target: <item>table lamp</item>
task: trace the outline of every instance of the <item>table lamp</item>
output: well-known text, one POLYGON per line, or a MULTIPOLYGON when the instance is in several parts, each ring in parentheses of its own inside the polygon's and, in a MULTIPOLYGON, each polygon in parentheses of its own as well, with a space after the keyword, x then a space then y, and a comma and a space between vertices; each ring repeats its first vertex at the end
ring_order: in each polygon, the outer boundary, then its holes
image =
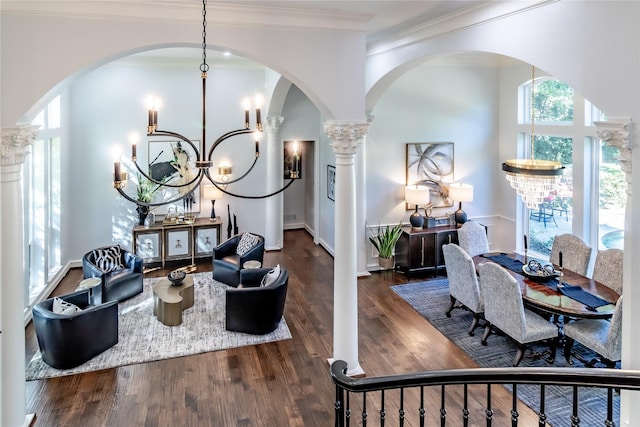
POLYGON ((458 183, 453 183, 449 185, 449 198, 460 203, 458 209, 455 213, 455 221, 457 226, 459 227, 467 221, 467 217, 466 213, 461 209, 462 202, 469 202, 473 201, 473 186, 468 184, 458 183))
POLYGON ((223 192, 214 185, 203 185, 203 198, 211 200, 212 206, 210 219, 213 220, 216 218, 215 209, 215 200, 223 198, 223 192))
POLYGON ((429 201, 429 188, 421 185, 411 185, 405 187, 405 202, 410 205, 415 205, 415 212, 410 217, 410 222, 413 229, 422 229, 424 225, 424 218, 418 211, 419 206, 427 204, 429 201))

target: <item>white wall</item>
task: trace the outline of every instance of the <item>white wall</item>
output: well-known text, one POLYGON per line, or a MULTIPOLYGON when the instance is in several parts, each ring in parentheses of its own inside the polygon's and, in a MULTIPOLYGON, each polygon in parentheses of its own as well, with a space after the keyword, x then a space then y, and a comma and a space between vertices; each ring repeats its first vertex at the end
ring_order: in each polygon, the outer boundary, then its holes
MULTIPOLYGON (((367 137, 367 222, 371 225, 408 222, 411 211, 405 210, 404 189, 406 181, 406 144, 421 142, 454 142, 454 180, 474 184, 474 201, 463 206, 470 218, 488 216, 496 211, 497 196, 493 190, 501 173, 495 160, 497 156, 499 88, 499 68, 491 65, 466 64, 463 59, 449 58, 447 62, 427 63, 417 66, 403 75, 391 85, 379 100, 372 112, 375 117, 367 137)), ((434 209, 433 216, 442 216, 455 208, 434 209)))
POLYGON ((308 160, 313 158, 313 144, 304 143, 300 141, 318 141, 320 137, 320 112, 300 89, 293 85, 289 90, 284 104, 282 113, 285 118, 280 134, 283 141, 299 140, 301 144, 302 166, 302 179, 294 183, 284 194, 284 199, 283 211, 285 228, 299 228, 304 227, 313 228, 313 222, 308 217, 309 201, 309 183, 313 183, 314 174, 318 172, 308 160))

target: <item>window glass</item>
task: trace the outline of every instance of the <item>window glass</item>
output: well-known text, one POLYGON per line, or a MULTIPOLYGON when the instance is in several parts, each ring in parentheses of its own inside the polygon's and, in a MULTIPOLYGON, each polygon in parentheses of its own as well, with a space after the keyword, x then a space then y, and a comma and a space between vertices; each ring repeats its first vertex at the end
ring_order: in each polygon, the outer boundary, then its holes
POLYGON ((607 146, 601 142, 600 149, 599 188, 599 224, 598 233, 599 241, 598 248, 603 249, 616 248, 623 249, 624 235, 624 222, 626 202, 626 185, 624 172, 622 171, 618 159, 620 150, 616 147, 607 146))

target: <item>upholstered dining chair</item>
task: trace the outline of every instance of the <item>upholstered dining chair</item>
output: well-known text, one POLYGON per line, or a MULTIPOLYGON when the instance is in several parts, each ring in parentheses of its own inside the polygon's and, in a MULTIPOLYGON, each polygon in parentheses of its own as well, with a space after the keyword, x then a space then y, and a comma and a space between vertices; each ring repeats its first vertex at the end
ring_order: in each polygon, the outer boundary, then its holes
POLYGON ((623 280, 623 263, 624 253, 622 249, 610 249, 598 251, 595 262, 592 278, 613 290, 622 296, 623 280))
POLYGON ((621 360, 621 342, 622 314, 623 297, 619 296, 613 315, 610 320, 600 319, 583 319, 570 322, 564 325, 564 332, 566 340, 565 344, 564 353, 566 359, 569 364, 573 363, 571 359, 571 350, 575 340, 598 354, 601 359, 594 359, 590 361, 582 361, 588 366, 594 366, 599 360, 609 368, 614 368, 616 361, 621 360))
POLYGON ((473 221, 466 221, 458 231, 458 240, 459 246, 467 252, 471 258, 480 254, 489 252, 489 247, 487 235, 485 227, 473 221))
POLYGON ((559 255, 561 251, 563 255, 562 263, 564 268, 582 275, 586 277, 591 256, 592 250, 580 237, 569 233, 558 235, 554 238, 551 252, 550 261, 556 265, 560 265, 560 259, 559 255))
POLYGON ((555 325, 542 317, 524 308, 520 286, 510 273, 498 264, 489 262, 478 265, 479 277, 484 298, 486 327, 481 341, 481 345, 487 345, 487 340, 494 326, 517 342, 518 348, 512 366, 518 366, 526 348, 526 344, 546 340, 551 340, 551 355, 548 361, 554 363, 559 331, 555 325))
POLYGON ((442 248, 445 260, 445 266, 448 280, 451 303, 446 313, 446 317, 451 317, 451 312, 456 306, 456 300, 460 305, 459 307, 469 310, 474 316, 468 334, 474 336, 474 331, 483 315, 484 309, 483 299, 476 272, 473 260, 461 247, 453 243, 444 245, 442 248))

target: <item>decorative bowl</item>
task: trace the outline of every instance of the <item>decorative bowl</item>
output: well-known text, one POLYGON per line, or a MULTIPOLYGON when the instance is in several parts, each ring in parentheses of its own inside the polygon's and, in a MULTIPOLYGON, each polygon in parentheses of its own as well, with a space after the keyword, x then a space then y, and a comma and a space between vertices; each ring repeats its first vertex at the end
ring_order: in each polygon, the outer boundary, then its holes
POLYGON ((167 277, 173 286, 180 286, 185 278, 187 273, 185 271, 179 270, 174 270, 169 273, 167 277))
POLYGON ((556 271, 551 264, 543 265, 536 260, 531 260, 527 265, 523 265, 522 269, 525 276, 532 280, 543 281, 559 276, 560 272, 556 271))

